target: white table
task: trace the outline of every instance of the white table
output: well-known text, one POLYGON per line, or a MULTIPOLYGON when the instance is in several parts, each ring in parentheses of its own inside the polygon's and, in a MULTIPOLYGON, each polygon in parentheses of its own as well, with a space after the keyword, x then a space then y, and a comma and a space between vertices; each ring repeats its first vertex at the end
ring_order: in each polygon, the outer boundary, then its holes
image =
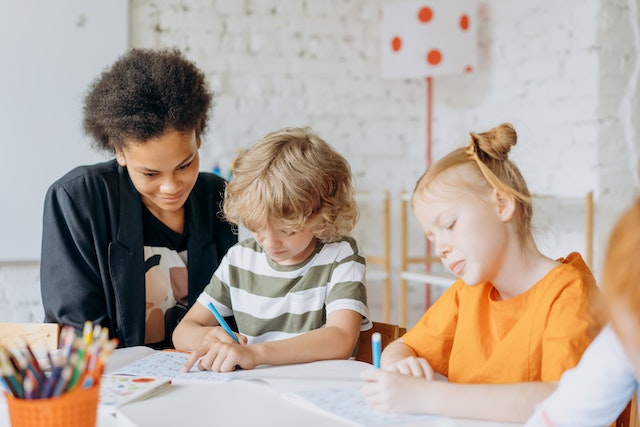
MULTIPOLYGON (((166 390, 145 400, 136 401, 120 407, 115 416, 99 411, 97 427, 142 427, 183 426, 194 427, 215 425, 305 427, 349 426, 354 424, 292 401, 289 392, 332 388, 359 387, 359 372, 367 367, 362 362, 350 361, 327 361, 306 364, 276 367, 260 367, 254 370, 233 373, 233 380, 225 383, 189 384, 173 384, 166 390)), ((514 427, 518 424, 488 422, 437 417, 401 425, 408 427, 514 427)), ((115 350, 105 372, 111 372, 150 353, 150 349, 136 347, 115 350)), ((0 427, 9 426, 9 419, 5 400, 0 398, 0 427)))
MULTIPOLYGON (((256 426, 303 427, 354 426, 352 424, 288 401, 274 386, 256 381, 246 381, 242 380, 221 384, 208 384, 178 385, 170 387, 167 391, 146 400, 132 403, 121 407, 117 416, 118 427, 128 427, 187 426, 191 427, 206 426, 256 426)), ((511 427, 516 425, 447 418, 434 418, 427 421, 401 425, 409 427, 511 427)))

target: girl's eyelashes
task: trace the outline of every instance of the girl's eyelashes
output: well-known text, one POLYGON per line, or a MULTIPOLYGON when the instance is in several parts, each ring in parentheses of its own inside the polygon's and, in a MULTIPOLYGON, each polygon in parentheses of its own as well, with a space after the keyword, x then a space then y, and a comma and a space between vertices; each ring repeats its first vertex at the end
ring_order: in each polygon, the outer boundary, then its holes
POLYGON ((425 237, 429 242, 434 243, 436 240, 436 235, 441 231, 439 230, 449 231, 453 230, 457 222, 457 219, 453 219, 446 221, 436 221, 432 230, 426 233, 425 232, 425 237))

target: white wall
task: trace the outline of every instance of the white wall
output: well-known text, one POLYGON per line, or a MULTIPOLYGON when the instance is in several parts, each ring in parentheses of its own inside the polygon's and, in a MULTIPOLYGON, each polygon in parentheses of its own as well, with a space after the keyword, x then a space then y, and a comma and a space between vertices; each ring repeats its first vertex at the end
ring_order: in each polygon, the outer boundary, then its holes
MULTIPOLYGON (((426 113, 426 86, 423 80, 402 81, 382 80, 378 72, 378 2, 369 0, 317 0, 173 1, 131 0, 130 38, 132 47, 178 46, 205 71, 216 94, 213 118, 203 154, 203 165, 210 167, 217 161, 224 170, 239 148, 247 146, 266 133, 284 126, 309 125, 350 160, 360 191, 391 191, 393 211, 392 232, 397 232, 399 192, 410 189, 425 167, 426 113)), ((471 75, 434 78, 433 83, 433 125, 434 159, 468 140, 468 131, 483 131, 504 121, 513 123, 520 135, 513 154, 533 192, 571 196, 594 190, 596 203, 596 273, 606 236, 613 221, 637 191, 637 158, 640 124, 638 7, 640 0, 583 0, 514 2, 507 0, 480 1, 480 64, 471 75)), ((37 265, 4 265, 0 265, 0 318, 27 319, 38 311, 37 265)), ((568 229, 569 246, 582 250, 581 220, 570 210, 556 212, 541 239, 542 245, 553 253, 553 236, 568 229)), ((415 288, 410 296, 413 306, 410 323, 415 321, 423 308, 422 289, 415 288)), ((380 303, 376 284, 372 284, 372 303, 375 318, 380 303)), ((375 222, 359 226, 377 231, 375 222)), ((423 248, 418 230, 415 249, 423 248)))

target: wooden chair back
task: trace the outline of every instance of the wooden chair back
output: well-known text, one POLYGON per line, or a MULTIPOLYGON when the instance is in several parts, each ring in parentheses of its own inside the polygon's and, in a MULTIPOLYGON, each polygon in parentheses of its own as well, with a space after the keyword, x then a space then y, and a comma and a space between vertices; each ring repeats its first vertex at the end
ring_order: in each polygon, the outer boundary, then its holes
POLYGON ((53 323, 11 323, 0 323, 0 344, 8 348, 23 348, 25 339, 31 348, 36 349, 57 349, 59 345, 60 325, 53 323))
POLYGON ((401 337, 406 332, 406 328, 400 327, 398 325, 379 322, 373 322, 373 327, 366 331, 361 331, 355 357, 356 360, 368 363, 372 363, 371 335, 375 332, 379 332, 381 335, 381 345, 383 350, 389 343, 401 337))
POLYGON ((638 396, 636 392, 632 399, 624 410, 617 419, 615 423, 615 427, 640 427, 640 421, 638 413, 638 401, 637 403, 638 396))

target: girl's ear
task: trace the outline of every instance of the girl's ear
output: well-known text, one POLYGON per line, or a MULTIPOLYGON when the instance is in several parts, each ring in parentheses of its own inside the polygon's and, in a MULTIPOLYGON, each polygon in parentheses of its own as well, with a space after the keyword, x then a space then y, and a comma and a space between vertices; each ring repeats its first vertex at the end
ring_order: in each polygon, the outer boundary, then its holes
POLYGON ((123 151, 120 149, 116 149, 115 153, 117 162, 121 167, 125 167, 126 165, 126 160, 123 151))
POLYGON ((494 191, 493 197, 496 204, 497 211, 500 218, 503 222, 509 221, 513 216, 515 212, 516 206, 516 200, 514 196, 509 194, 502 193, 495 190, 494 191))
POLYGON ((201 148, 201 139, 200 135, 196 135, 196 141, 198 150, 199 149, 201 148))

